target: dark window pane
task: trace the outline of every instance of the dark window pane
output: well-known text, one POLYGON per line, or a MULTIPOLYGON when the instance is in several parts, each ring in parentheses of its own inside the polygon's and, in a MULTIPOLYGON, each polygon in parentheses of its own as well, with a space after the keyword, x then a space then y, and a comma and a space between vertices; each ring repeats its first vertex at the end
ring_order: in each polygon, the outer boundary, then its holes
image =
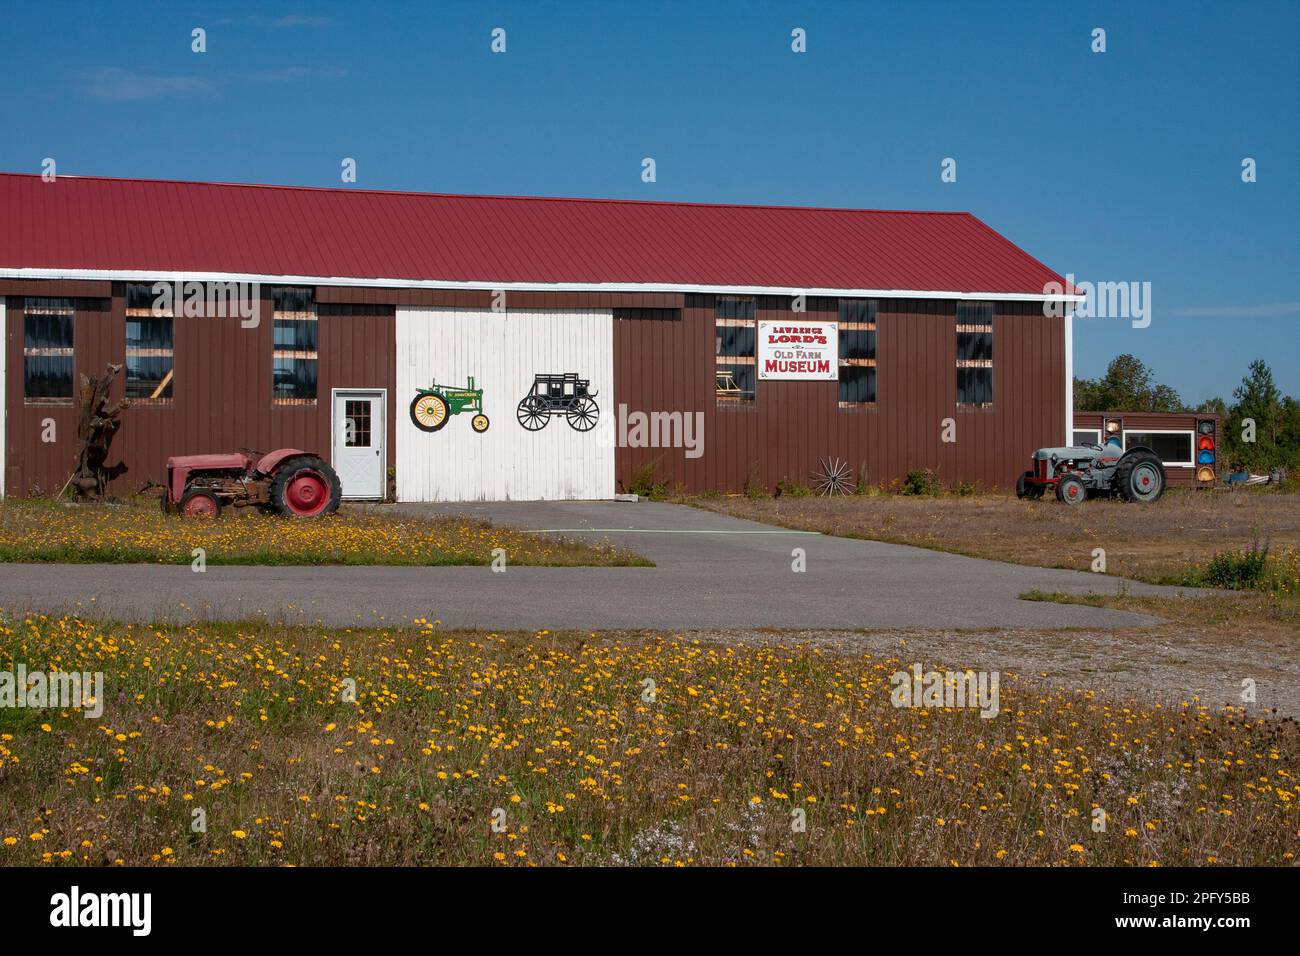
POLYGON ((1099 433, 1093 430, 1075 430, 1072 436, 1072 445, 1078 447, 1099 444, 1099 433))
POLYGON ((126 397, 131 398, 171 398, 173 380, 168 374, 172 369, 172 358, 168 356, 147 356, 127 355, 125 359, 126 371, 126 397), (167 385, 155 396, 154 392, 166 378, 167 385))
POLYGON ((153 311, 156 303, 162 306, 170 306, 169 296, 157 294, 153 291, 154 283, 127 283, 125 293, 125 305, 127 309, 139 309, 153 311))
POLYGON ((314 307, 314 291, 310 289, 289 288, 281 287, 272 289, 273 306, 275 311, 302 312, 312 311, 314 307))
POLYGON ((317 347, 317 322, 310 320, 293 320, 275 319, 274 324, 274 347, 279 350, 304 351, 315 351, 317 347))
POLYGON ((958 332, 957 337, 957 360, 991 360, 993 356, 993 337, 991 332, 958 332))
POLYGON ((957 368, 957 403, 962 404, 984 404, 992 402, 992 369, 988 367, 957 368))
POLYGON ((839 332, 839 356, 843 359, 876 359, 876 332, 868 330, 842 329, 839 332))
POLYGON ((755 304, 753 299, 743 299, 720 297, 716 300, 715 313, 717 318, 732 319, 743 319, 752 320, 755 316, 755 304))
POLYGON ((274 396, 281 399, 315 399, 317 394, 317 359, 312 359, 275 357, 273 361, 273 374, 274 396))
POLYGON ((876 401, 876 368, 868 366, 841 366, 839 370, 839 401, 849 403, 871 403, 876 401))
POLYGON ((842 299, 839 302, 839 321, 844 322, 852 322, 871 323, 876 321, 877 303, 873 300, 864 300, 842 299))
POLYGON ((747 364, 725 365, 719 364, 716 368, 716 388, 718 401, 752 401, 754 396, 756 366, 747 364))
POLYGON ((1125 448, 1144 446, 1149 448, 1164 462, 1189 462, 1193 461, 1192 450, 1192 436, 1191 432, 1168 434, 1147 433, 1130 431, 1125 434, 1125 448))
POLYGON ((63 348, 74 348, 74 318, 71 312, 56 314, 26 313, 24 318, 25 348, 30 349, 63 348))
POLYGON ((723 326, 716 326, 716 339, 717 355, 724 356, 755 356, 756 330, 753 326, 723 326))
POLYGON ((73 377, 73 356, 26 356, 24 360, 24 393, 26 398, 70 398, 74 396, 73 377))
POLYGON ((993 303, 984 303, 959 302, 956 307, 956 320, 958 324, 967 325, 991 325, 993 321, 993 303))
POLYGON ((345 439, 345 445, 349 447, 371 447, 371 402, 367 400, 346 400, 345 405, 345 418, 346 422, 345 439))
POLYGON ((165 318, 128 318, 126 324, 126 349, 173 349, 173 320, 169 317, 165 318))

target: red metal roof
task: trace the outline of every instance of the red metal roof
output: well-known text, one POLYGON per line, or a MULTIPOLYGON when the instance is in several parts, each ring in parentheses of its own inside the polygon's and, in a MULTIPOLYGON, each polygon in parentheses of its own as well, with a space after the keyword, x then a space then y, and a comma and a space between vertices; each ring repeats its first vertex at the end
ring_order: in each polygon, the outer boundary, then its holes
POLYGON ((441 194, 61 176, 49 183, 34 175, 0 173, 0 273, 24 269, 154 273, 165 272, 519 284, 584 284, 916 291, 1042 294, 1046 283, 1063 281, 1060 276, 970 214, 441 194))

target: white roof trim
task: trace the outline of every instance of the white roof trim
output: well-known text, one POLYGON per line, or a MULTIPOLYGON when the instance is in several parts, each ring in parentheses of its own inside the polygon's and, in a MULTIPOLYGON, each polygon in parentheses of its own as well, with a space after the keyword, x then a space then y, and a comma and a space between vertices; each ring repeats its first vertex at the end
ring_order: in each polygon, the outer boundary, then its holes
POLYGON ((810 288, 625 282, 597 283, 562 282, 558 283, 387 279, 228 273, 46 268, 0 268, 0 278, 50 280, 127 281, 171 281, 232 282, 269 284, 441 290, 662 293, 696 293, 750 295, 828 296, 973 300, 1084 302, 1086 296, 1042 293, 964 292, 933 290, 810 288))

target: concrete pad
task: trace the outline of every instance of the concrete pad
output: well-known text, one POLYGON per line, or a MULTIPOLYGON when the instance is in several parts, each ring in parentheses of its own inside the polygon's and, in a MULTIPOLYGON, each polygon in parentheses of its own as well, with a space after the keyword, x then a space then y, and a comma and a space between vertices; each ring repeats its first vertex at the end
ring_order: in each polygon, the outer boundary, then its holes
POLYGON ((447 626, 494 629, 745 628, 847 629, 1037 627, 1120 627, 1154 623, 1151 617, 1108 609, 1018 600, 1019 593, 1034 589, 1082 594, 1195 594, 1191 589, 1163 588, 1085 572, 1031 568, 910 547, 782 529, 684 506, 650 502, 516 502, 369 506, 379 513, 417 516, 459 513, 516 527, 614 543, 656 561, 655 568, 562 568, 510 567, 502 574, 485 567, 209 567, 201 574, 184 565, 0 565, 0 607, 89 614, 138 621, 252 617, 337 626, 409 623, 420 616, 447 626), (793 572, 793 549, 803 549, 807 571, 793 572))

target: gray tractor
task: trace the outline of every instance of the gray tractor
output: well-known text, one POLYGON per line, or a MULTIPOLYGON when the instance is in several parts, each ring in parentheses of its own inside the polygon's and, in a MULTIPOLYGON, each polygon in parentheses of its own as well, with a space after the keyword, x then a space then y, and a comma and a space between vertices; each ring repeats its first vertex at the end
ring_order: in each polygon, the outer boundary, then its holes
POLYGON ((1033 452, 1033 468, 1019 477, 1016 486, 1017 498, 1039 499, 1051 488, 1058 500, 1072 506, 1080 504, 1090 496, 1119 494, 1126 501, 1148 503, 1158 500, 1165 490, 1167 479, 1162 461, 1149 447, 1137 446, 1125 450, 1115 441, 1103 445, 1045 448, 1033 452))

